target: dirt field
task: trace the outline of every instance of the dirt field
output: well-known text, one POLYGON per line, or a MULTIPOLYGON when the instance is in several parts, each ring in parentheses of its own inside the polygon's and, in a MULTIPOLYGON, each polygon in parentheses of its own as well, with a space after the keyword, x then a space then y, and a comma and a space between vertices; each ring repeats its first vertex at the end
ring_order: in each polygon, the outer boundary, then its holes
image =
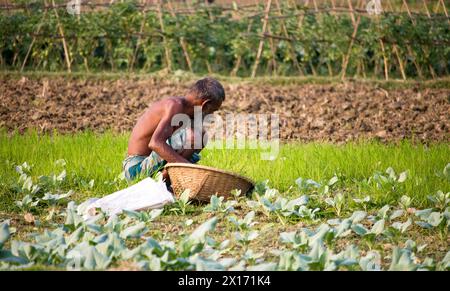
MULTIPOLYGON (((306 85, 282 86, 247 84, 225 84, 227 98, 221 113, 280 113, 281 135, 283 139, 307 141, 324 140, 340 142, 362 138, 378 138, 382 140, 395 140, 414 137, 423 141, 450 141, 450 89, 382 89, 375 86, 351 83, 332 85, 306 85)), ((154 79, 140 80, 67 80, 63 78, 20 79, 1 76, 0 84, 0 126, 11 131, 17 128, 20 132, 30 127, 45 131, 56 129, 60 132, 72 132, 90 128, 96 131, 111 129, 118 131, 129 131, 138 117, 150 102, 158 98, 173 95, 182 95, 190 83, 182 84, 167 81, 161 82, 154 79)))

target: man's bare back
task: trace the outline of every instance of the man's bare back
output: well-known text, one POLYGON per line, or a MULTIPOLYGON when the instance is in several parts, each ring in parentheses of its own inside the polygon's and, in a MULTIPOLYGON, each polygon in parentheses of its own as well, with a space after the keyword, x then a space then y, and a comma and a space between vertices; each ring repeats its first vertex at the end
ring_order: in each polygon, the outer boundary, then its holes
MULTIPOLYGON (((184 101, 182 97, 169 97, 158 101, 150 105, 138 120, 132 131, 128 145, 128 155, 143 155, 148 156, 152 151, 149 147, 150 140, 162 117, 166 116, 168 112, 179 113, 183 113, 183 103, 184 101)), ((173 127, 174 132, 178 127, 173 127)))

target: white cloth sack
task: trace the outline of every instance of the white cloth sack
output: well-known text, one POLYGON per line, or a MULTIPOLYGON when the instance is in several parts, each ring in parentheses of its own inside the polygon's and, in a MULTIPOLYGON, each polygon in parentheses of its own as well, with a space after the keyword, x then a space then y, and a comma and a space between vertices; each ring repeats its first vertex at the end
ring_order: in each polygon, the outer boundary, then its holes
POLYGON ((136 211, 161 208, 168 203, 173 203, 174 201, 173 195, 167 189, 166 185, 162 180, 156 181, 151 178, 147 178, 125 189, 121 190, 99 199, 97 198, 92 198, 79 205, 77 209, 78 213, 86 220, 96 215, 95 209, 99 208, 104 212, 111 217, 121 213, 124 210, 129 210, 136 211))

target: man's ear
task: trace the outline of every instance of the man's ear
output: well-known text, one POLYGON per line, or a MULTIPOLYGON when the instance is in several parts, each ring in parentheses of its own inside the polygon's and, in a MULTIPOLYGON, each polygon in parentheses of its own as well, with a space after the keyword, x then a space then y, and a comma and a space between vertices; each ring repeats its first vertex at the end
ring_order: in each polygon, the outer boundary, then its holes
POLYGON ((211 100, 209 99, 207 99, 201 102, 203 103, 201 104, 202 108, 206 105, 209 105, 211 100))
POLYGON ((202 101, 202 111, 205 112, 209 112, 210 108, 212 104, 211 100, 207 99, 207 100, 202 101))

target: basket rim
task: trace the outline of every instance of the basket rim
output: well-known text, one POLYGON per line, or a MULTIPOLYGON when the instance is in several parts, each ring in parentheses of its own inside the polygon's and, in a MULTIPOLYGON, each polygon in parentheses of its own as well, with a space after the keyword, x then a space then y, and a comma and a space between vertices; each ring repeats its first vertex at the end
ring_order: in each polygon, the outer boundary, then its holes
POLYGON ((209 170, 215 172, 226 174, 236 177, 240 178, 248 182, 253 186, 255 186, 255 182, 249 178, 246 177, 232 172, 230 171, 220 169, 212 167, 200 165, 185 163, 169 163, 165 165, 165 168, 176 167, 183 167, 201 169, 209 170))

